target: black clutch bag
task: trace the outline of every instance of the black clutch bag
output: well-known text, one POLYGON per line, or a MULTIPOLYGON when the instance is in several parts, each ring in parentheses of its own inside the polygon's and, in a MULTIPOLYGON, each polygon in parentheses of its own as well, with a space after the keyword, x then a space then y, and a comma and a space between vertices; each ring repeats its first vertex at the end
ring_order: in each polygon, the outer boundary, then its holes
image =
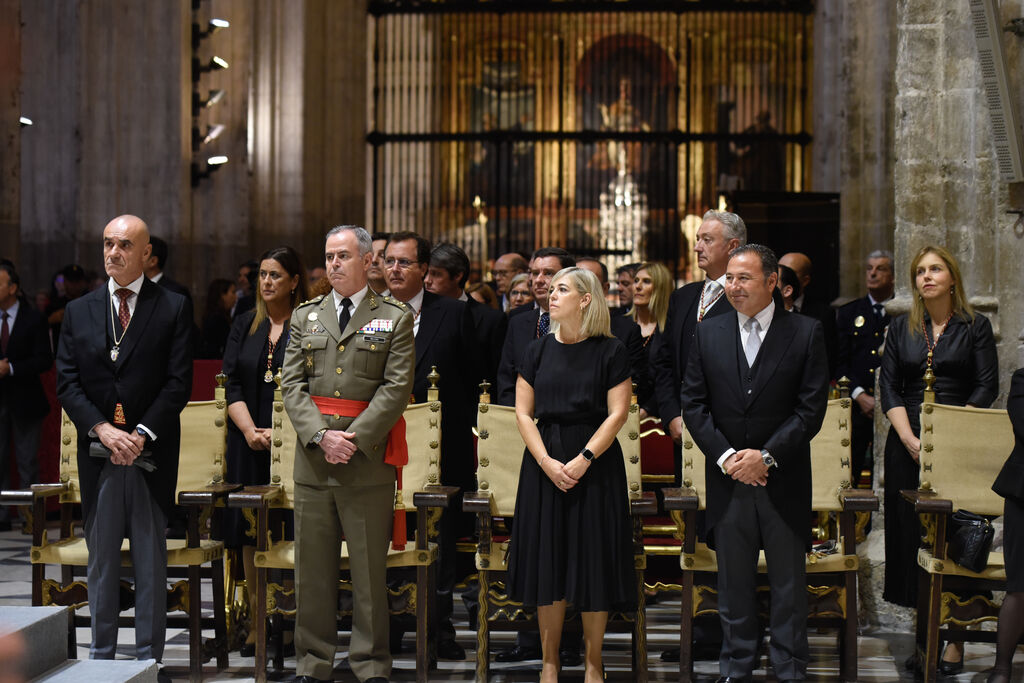
POLYGON ((987 518, 965 510, 957 510, 950 518, 947 530, 948 556, 959 565, 974 572, 982 572, 987 565, 994 537, 994 527, 987 518))

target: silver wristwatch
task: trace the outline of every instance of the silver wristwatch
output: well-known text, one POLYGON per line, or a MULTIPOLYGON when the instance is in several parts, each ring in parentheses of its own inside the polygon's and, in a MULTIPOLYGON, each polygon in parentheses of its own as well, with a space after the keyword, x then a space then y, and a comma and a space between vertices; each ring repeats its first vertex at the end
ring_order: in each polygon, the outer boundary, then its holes
POLYGON ((310 441, 310 445, 319 445, 325 434, 327 430, 326 428, 322 428, 316 432, 313 436, 310 441))
POLYGON ((767 468, 778 467, 777 462, 771 454, 767 450, 763 449, 761 451, 762 459, 764 464, 767 468))

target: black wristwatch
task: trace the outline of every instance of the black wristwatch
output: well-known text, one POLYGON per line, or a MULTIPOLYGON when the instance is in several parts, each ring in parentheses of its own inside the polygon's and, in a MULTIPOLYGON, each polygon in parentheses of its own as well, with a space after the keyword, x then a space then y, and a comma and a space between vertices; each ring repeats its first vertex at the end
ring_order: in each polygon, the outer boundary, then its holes
POLYGON ((585 447, 580 453, 586 461, 590 462, 594 459, 595 455, 590 449, 585 447))
POLYGON ((771 454, 765 449, 761 450, 762 459, 764 464, 767 468, 778 467, 777 462, 771 454))

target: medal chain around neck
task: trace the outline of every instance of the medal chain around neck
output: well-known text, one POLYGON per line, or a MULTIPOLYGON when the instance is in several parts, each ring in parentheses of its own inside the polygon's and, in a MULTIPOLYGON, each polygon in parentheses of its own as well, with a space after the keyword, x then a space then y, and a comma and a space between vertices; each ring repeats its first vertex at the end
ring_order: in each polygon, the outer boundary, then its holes
POLYGON ((927 326, 924 320, 922 320, 922 330, 925 339, 927 351, 927 357, 926 361, 928 370, 933 366, 933 360, 934 350, 940 337, 941 337, 947 327, 953 316, 953 312, 952 311, 942 324, 942 329, 935 337, 934 341, 931 340, 929 336, 927 326))
POLYGON ((266 369, 264 377, 264 381, 271 384, 274 380, 273 367, 273 355, 284 333, 282 330, 282 334, 278 338, 277 342, 271 339, 268 332, 268 351, 266 363, 266 369))
MULTIPOLYGON (((120 338, 117 335, 113 307, 113 300, 111 300, 110 311, 112 330, 112 334, 114 343, 110 353, 111 360, 116 361, 119 354, 119 347, 125 336, 131 323, 134 319, 134 314, 129 317, 128 325, 124 326, 120 338)), ((124 303, 127 307, 127 296, 124 300, 124 303)))
POLYGON ((717 281, 709 280, 705 284, 702 290, 700 298, 700 305, 698 313, 698 322, 701 322, 706 313, 721 297, 724 293, 724 288, 719 289, 713 299, 705 304, 704 298, 708 288, 708 283, 715 282, 717 281))

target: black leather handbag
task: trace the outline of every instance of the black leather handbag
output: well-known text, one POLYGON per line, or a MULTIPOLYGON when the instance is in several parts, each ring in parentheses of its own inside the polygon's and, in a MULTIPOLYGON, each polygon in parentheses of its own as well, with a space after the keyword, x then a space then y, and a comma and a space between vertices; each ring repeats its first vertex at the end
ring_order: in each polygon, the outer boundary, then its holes
POLYGON ((958 510, 953 513, 949 521, 947 532, 948 550, 948 557, 961 566, 974 572, 981 572, 987 566, 994 536, 993 526, 987 518, 965 510, 958 510))

